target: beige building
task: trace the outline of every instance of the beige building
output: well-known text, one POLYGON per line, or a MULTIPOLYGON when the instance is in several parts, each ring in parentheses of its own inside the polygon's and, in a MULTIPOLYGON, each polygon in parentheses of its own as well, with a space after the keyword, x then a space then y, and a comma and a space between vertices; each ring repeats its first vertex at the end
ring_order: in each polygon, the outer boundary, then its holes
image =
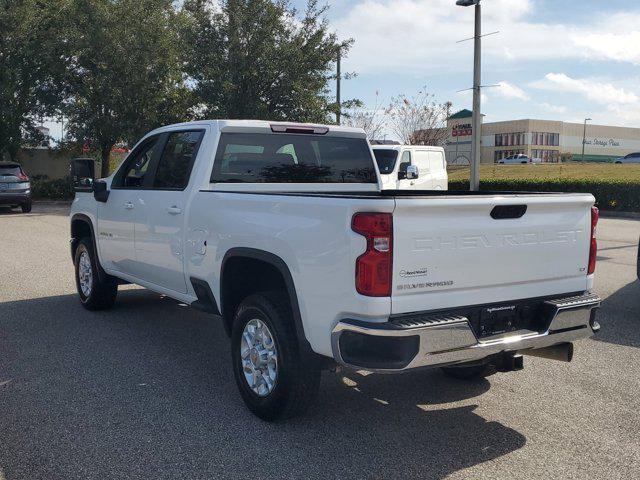
MULTIPOLYGON (((486 123, 482 124, 482 142, 481 163, 493 163, 513 154, 525 154, 532 158, 539 158, 546 162, 557 162, 562 154, 570 155, 573 160, 582 160, 583 133, 585 140, 585 161, 612 161, 617 158, 633 152, 640 151, 640 128, 617 127, 591 124, 587 123, 585 135, 584 124, 542 120, 525 119, 520 120, 486 123)), ((445 147, 449 164, 468 164, 471 157, 471 123, 472 111, 463 110, 449 117, 446 125, 450 132, 445 147)))

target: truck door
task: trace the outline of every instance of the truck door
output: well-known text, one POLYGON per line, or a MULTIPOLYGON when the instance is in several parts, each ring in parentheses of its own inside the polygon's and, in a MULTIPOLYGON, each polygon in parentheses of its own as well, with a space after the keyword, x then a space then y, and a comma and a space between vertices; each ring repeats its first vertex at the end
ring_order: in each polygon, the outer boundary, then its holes
POLYGON ((135 210, 135 249, 137 277, 160 286, 177 292, 186 293, 187 289, 184 271, 184 222, 189 192, 187 188, 195 159, 204 131, 191 129, 165 133, 162 140, 163 148, 154 166, 154 174, 150 188, 140 191, 135 210))
POLYGON ((154 136, 147 139, 130 154, 112 180, 109 197, 106 203, 98 202, 98 226, 97 239, 99 247, 101 262, 106 269, 134 275, 135 269, 134 225, 135 217, 135 204, 139 191, 145 187, 146 183, 150 180, 149 175, 153 158, 158 152, 158 146, 159 136, 154 136))
POLYGON ((418 190, 429 190, 433 189, 433 181, 432 172, 430 166, 429 151, 425 150, 418 150, 413 152, 412 164, 417 166, 419 170, 419 174, 418 178, 414 180, 411 188, 418 190))

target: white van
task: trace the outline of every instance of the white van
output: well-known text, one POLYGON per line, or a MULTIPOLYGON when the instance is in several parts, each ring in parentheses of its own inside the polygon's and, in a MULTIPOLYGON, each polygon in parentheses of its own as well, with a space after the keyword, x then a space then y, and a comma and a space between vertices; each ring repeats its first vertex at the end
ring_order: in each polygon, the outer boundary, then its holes
POLYGON ((448 177, 446 167, 445 153, 443 147, 400 145, 374 145, 372 147, 379 169, 382 181, 382 189, 387 190, 448 190, 448 177))

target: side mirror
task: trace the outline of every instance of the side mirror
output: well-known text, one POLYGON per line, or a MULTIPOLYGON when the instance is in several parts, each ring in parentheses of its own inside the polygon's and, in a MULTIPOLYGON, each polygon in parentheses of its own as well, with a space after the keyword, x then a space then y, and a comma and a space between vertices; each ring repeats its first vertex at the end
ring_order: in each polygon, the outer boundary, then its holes
POLYGON ((108 190, 106 181, 102 180, 97 180, 93 182, 93 192, 95 200, 99 202, 106 203, 108 199, 110 191, 108 190))
POLYGON ((70 163, 70 173, 73 189, 77 192, 91 192, 95 176, 95 161, 91 159, 73 159, 70 163))
POLYGON ((415 165, 410 165, 407 167, 406 174, 406 178, 409 180, 417 179, 419 176, 419 170, 417 166, 415 165))

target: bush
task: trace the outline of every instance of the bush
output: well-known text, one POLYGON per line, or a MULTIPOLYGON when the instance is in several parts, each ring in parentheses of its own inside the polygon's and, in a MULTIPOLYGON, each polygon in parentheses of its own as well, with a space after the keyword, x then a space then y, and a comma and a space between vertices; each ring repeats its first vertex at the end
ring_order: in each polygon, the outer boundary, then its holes
POLYGON ((50 180, 45 176, 33 176, 31 179, 31 185, 32 197, 35 199, 62 200, 69 200, 74 198, 74 191, 71 184, 71 179, 68 177, 62 179, 50 180))
MULTIPOLYGON (((607 180, 603 181, 593 180, 546 179, 521 179, 517 180, 481 180, 480 191, 560 192, 573 193, 591 193, 596 199, 596 205, 603 210, 629 211, 640 212, 640 182, 616 180, 607 180)), ((449 190, 469 190, 469 181, 453 181, 449 183, 449 190)))

